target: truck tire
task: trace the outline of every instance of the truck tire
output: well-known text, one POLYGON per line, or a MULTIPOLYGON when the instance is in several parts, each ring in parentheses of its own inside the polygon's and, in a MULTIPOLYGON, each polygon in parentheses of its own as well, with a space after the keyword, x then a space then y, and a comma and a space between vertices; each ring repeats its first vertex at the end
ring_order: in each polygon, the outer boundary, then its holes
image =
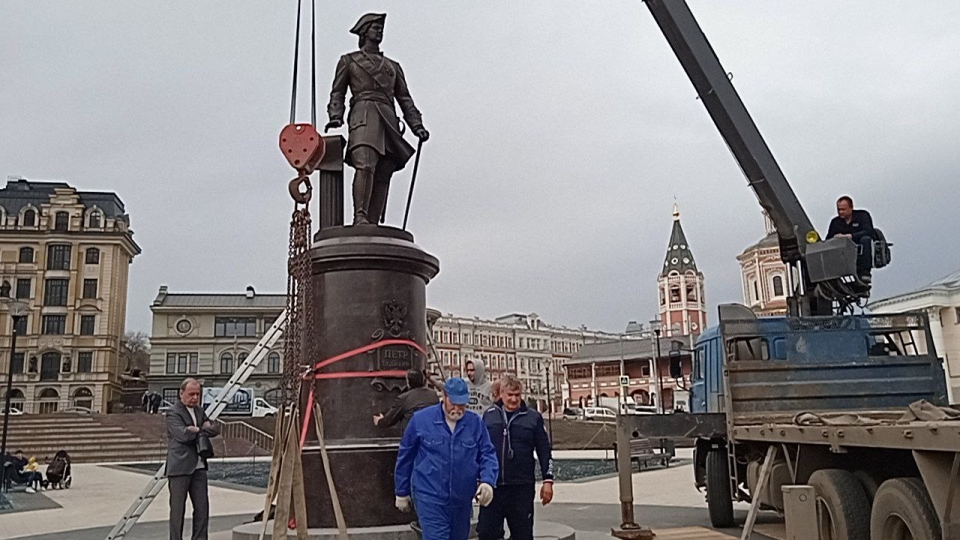
POLYGON ((878 479, 872 474, 866 471, 858 470, 854 474, 863 488, 871 504, 875 498, 877 492, 882 481, 878 479))
POLYGON ((871 518, 871 540, 897 540, 901 539, 924 540, 941 540, 941 529, 938 516, 924 484, 919 478, 896 478, 885 481, 878 490, 874 502, 871 518))
POLYGON ((725 449, 715 449, 708 452, 706 460, 706 489, 709 514, 712 526, 718 528, 727 528, 735 526, 730 480, 728 457, 725 449))
POLYGON ((819 537, 823 540, 862 540, 870 538, 870 503, 864 490, 856 476, 849 471, 837 469, 822 469, 813 473, 807 483, 816 489, 819 521, 821 529, 819 537))

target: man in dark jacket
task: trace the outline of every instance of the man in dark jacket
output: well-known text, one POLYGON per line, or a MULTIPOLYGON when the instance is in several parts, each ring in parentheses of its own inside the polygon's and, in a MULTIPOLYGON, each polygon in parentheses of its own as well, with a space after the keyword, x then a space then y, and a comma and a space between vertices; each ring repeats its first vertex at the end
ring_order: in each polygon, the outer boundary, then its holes
POLYGON ((551 453, 551 444, 540 413, 527 407, 522 398, 522 385, 515 376, 508 374, 500 378, 500 399, 484 413, 483 419, 498 454, 499 476, 493 500, 489 506, 480 509, 479 520, 477 529, 479 540, 496 540, 501 537, 505 518, 509 528, 511 540, 533 540, 534 502, 536 484, 534 453, 539 461, 543 483, 540 493, 540 499, 543 505, 549 504, 553 497, 553 465, 551 453))
POLYGON ((408 386, 408 390, 400 394, 386 414, 374 415, 373 420, 374 424, 385 429, 391 427, 399 422, 401 423, 401 434, 404 430, 415 412, 426 407, 438 404, 439 399, 435 391, 425 387, 425 378, 423 372, 411 368, 407 373, 406 378, 408 386))
POLYGON ((857 246, 858 251, 857 262, 857 269, 859 278, 866 283, 870 283, 871 277, 873 241, 876 235, 874 231, 871 214, 865 210, 854 209, 852 199, 848 196, 841 196, 837 202, 837 217, 833 218, 830 222, 826 238, 841 237, 850 238, 857 246))
POLYGON ((207 477, 207 461, 199 456, 197 448, 197 440, 201 434, 211 437, 219 436, 219 426, 208 419, 200 404, 201 384, 193 378, 186 378, 180 386, 179 401, 169 409, 166 415, 168 446, 166 469, 170 499, 169 532, 169 540, 182 540, 182 533, 187 495, 189 494, 193 509, 192 540, 207 540, 208 534, 209 507, 207 477))

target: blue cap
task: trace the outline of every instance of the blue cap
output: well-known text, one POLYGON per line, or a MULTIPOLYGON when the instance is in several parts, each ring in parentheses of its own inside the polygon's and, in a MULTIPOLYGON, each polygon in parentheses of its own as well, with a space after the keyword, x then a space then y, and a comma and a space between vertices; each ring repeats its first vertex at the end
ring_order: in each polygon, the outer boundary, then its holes
POLYGON ((450 378, 445 382, 444 391, 451 403, 455 405, 467 405, 469 402, 469 392, 467 384, 462 378, 450 378))

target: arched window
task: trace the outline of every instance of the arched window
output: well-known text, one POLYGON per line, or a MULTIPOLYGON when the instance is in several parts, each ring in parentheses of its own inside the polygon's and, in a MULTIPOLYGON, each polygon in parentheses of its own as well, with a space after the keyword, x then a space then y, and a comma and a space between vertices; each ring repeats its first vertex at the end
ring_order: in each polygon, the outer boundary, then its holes
POLYGON ((675 286, 670 289, 670 302, 681 302, 680 292, 680 288, 677 286, 675 286))
POLYGON ((46 388, 40 392, 39 397, 40 402, 39 407, 39 414, 48 414, 55 413, 59 407, 59 394, 56 389, 50 388, 46 388))
POLYGON ((271 352, 267 358, 267 369, 268 373, 274 374, 280 372, 280 355, 276 352, 271 352))
POLYGON ((69 231, 69 213, 60 211, 62 212, 56 212, 55 217, 55 222, 54 231, 69 231))
POLYGON ((89 388, 81 387, 74 392, 73 399, 73 407, 80 407, 88 409, 92 409, 93 401, 93 393, 89 388))
POLYGON ((695 286, 691 284, 686 286, 686 291, 687 301, 692 302, 696 301, 696 297, 695 286))
POLYGON ((19 263, 34 263, 34 249, 31 247, 22 247, 19 251, 19 263))
POLYGON ((233 355, 228 352, 223 352, 220 357, 220 373, 225 374, 231 374, 234 372, 233 363, 233 355))
POLYGON ((36 226, 36 211, 32 209, 27 209, 23 214, 22 225, 25 227, 32 227, 36 226))
POLYGON ((783 277, 779 276, 774 276, 772 281, 773 287, 774 296, 779 297, 784 296, 783 277))
POLYGON ((98 211, 95 210, 89 214, 88 219, 88 228, 93 229, 97 229, 101 228, 102 224, 102 214, 98 211))
POLYGON ((100 250, 97 248, 88 248, 85 252, 85 264, 89 264, 94 265, 99 264, 100 258, 100 250))
POLYGON ((22 412, 24 407, 25 396, 22 390, 14 388, 10 393, 11 409, 15 408, 22 412))

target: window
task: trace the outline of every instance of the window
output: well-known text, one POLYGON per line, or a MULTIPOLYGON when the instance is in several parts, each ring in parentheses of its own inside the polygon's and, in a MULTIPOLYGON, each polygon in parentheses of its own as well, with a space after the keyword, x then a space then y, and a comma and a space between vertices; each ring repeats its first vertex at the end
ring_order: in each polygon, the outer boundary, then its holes
POLYGON ((34 249, 31 247, 24 247, 19 250, 19 263, 34 263, 34 249))
POLYGON ((65 332, 66 315, 44 315, 42 318, 42 334, 47 335, 63 335, 65 332))
POLYGON ((36 223, 36 213, 33 209, 29 209, 24 212, 23 217, 23 226, 30 227, 34 227, 36 223))
POLYGON ((85 299, 97 299, 98 279, 84 279, 83 283, 82 298, 85 299))
POLYGON ((88 373, 92 372, 93 353, 88 351, 89 352, 78 352, 77 357, 77 373, 88 373))
POLYGON ((11 361, 11 369, 12 373, 24 373, 25 353, 21 352, 13 354, 11 361))
POLYGON ((227 374, 232 374, 234 370, 233 367, 233 358, 232 354, 228 352, 223 352, 220 357, 220 373, 227 374))
POLYGON ((955 307, 955 322, 956 324, 960 324, 960 307, 955 307))
POLYGON ((780 276, 774 276, 772 281, 773 287, 774 296, 779 297, 785 296, 784 295, 783 278, 780 276))
POLYGON ((252 318, 237 318, 215 317, 215 337, 231 337, 235 336, 242 337, 256 337, 256 319, 252 318))
POLYGON ((67 296, 69 280, 65 279, 47 279, 45 283, 44 306, 67 306, 67 296))
POLYGON ((734 361, 747 361, 770 360, 768 340, 758 337, 739 337, 727 340, 727 348, 728 358, 734 361))
POLYGON ((31 295, 32 283, 32 278, 17 278, 16 299, 29 299, 31 295))
POLYGON ((670 289, 670 301, 673 302, 680 302, 681 298, 680 297, 680 288, 675 286, 670 289))
POLYGON ((88 223, 88 227, 92 229, 97 229, 101 227, 102 218, 102 214, 98 211, 94 211, 89 214, 88 223))
POLYGON ((94 335, 95 331, 96 315, 81 315, 80 331, 80 335, 87 336, 94 335))
POLYGON ((61 368, 61 361, 62 355, 58 352, 51 351, 42 354, 41 361, 40 380, 58 380, 61 368))
POLYGON ((51 245, 48 247, 47 266, 48 270, 70 270, 71 245, 51 245))
POLYGON ((757 281, 753 281, 754 299, 757 302, 761 301, 760 300, 760 295, 757 281))
POLYGON ((15 321, 14 328, 19 336, 23 336, 27 334, 28 330, 28 316, 22 316, 15 321))
POLYGON ((66 212, 57 212, 55 215, 55 222, 54 231, 69 231, 69 214, 66 212))
POLYGON ((280 373, 280 358, 279 354, 275 352, 271 352, 268 356, 267 361, 267 369, 268 373, 280 373))
POLYGON ((97 248, 88 248, 85 253, 85 264, 95 265, 99 264, 100 258, 100 250, 97 248))
POLYGON ((194 352, 188 352, 172 353, 167 353, 165 369, 166 374, 196 374, 198 371, 198 353, 194 352))

